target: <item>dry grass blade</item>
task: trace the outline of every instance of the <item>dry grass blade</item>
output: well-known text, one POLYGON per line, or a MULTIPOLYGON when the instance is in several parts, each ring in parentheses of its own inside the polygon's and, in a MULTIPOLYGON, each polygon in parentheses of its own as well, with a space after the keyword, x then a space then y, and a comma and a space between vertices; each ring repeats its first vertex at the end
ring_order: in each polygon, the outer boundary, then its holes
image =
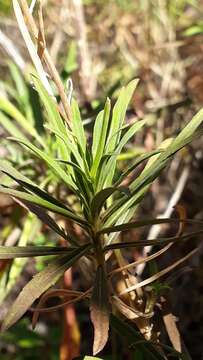
POLYGON ((112 299, 112 304, 127 318, 133 320, 137 318, 148 318, 152 317, 154 313, 153 312, 147 313, 146 314, 133 308, 132 307, 127 305, 120 299, 116 296, 113 296, 112 299))
POLYGON ((38 320, 40 313, 47 312, 56 311, 68 305, 79 301, 85 298, 89 297, 89 296, 91 289, 89 289, 85 292, 81 292, 77 291, 62 289, 56 289, 47 292, 41 297, 36 307, 37 308, 32 308, 29 310, 33 312, 32 324, 32 328, 34 329, 38 320), (44 307, 43 306, 47 300, 53 297, 68 297, 69 299, 60 304, 55 306, 47 307, 42 308, 44 307), (74 297, 71 300, 70 298, 74 297))
MULTIPOLYGON (((44 48, 43 58, 48 66, 49 72, 55 83, 59 93, 64 110, 66 115, 66 119, 70 122, 71 120, 71 111, 66 94, 64 88, 63 84, 52 60, 47 49, 48 48, 44 48)), ((38 38, 38 29, 36 25, 33 17, 30 11, 26 0, 20 0, 20 2, 26 22, 28 25, 33 36, 37 41, 38 38)))
POLYGON ((187 215, 185 207, 179 204, 178 203, 175 207, 175 208, 178 213, 180 221, 179 228, 177 234, 177 236, 179 236, 183 233, 186 223, 185 221, 187 217, 187 215))
POLYGON ((44 51, 46 47, 46 42, 45 38, 44 25, 42 9, 42 5, 40 1, 39 6, 38 16, 39 20, 39 28, 38 35, 37 48, 37 52, 39 56, 40 59, 44 58, 43 57, 44 51))
POLYGON ((134 262, 118 268, 114 270, 109 274, 110 276, 110 277, 118 273, 123 271, 124 270, 128 270, 135 267, 140 264, 149 262, 150 261, 156 258, 168 250, 172 245, 172 243, 169 243, 163 248, 155 253, 144 258, 138 260, 134 262))
POLYGON ((21 9, 17 0, 11 0, 13 1, 13 5, 16 17, 19 27, 20 30, 25 42, 31 58, 40 78, 43 84, 49 95, 53 96, 53 92, 51 87, 48 81, 40 59, 38 55, 33 42, 30 35, 25 21, 22 13, 21 9))
POLYGON ((177 266, 185 261, 196 253, 197 253, 199 249, 197 248, 190 252, 185 256, 180 259, 171 265, 162 270, 156 274, 144 280, 137 284, 130 287, 119 294, 120 296, 135 290, 139 288, 147 285, 155 281, 166 274, 177 266))

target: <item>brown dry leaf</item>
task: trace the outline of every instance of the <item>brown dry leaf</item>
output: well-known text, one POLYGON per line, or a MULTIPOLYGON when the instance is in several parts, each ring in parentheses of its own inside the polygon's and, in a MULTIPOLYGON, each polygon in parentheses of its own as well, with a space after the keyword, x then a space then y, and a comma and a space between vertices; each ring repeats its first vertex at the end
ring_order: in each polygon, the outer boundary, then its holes
POLYGON ((179 224, 179 228, 177 233, 177 237, 178 236, 182 234, 186 223, 183 221, 186 220, 187 216, 186 210, 184 206, 179 204, 178 203, 175 207, 175 209, 177 212, 181 221, 179 224))
POLYGON ((112 304, 127 318, 131 320, 133 320, 139 317, 144 317, 148 318, 154 315, 152 314, 154 313, 146 313, 148 314, 143 313, 140 311, 136 310, 136 309, 131 307, 126 304, 120 299, 116 296, 113 296, 112 299, 112 304))
POLYGON ((170 340, 175 350, 186 355, 188 360, 192 360, 190 355, 182 339, 176 323, 176 317, 171 313, 170 309, 170 305, 166 299, 162 297, 161 302, 162 302, 163 320, 164 324, 170 340))
POLYGON ((105 346, 108 339, 109 323, 109 307, 108 286, 107 279, 105 271, 103 267, 100 264, 97 269, 96 277, 94 286, 91 300, 90 309, 91 320, 93 324, 94 328, 94 338, 93 351, 93 355, 95 355, 101 351, 105 346))
POLYGON ((175 350, 180 352, 182 351, 181 346, 181 341, 180 334, 177 327, 176 323, 176 319, 174 315, 170 313, 163 316, 163 320, 168 334, 170 340, 175 350))

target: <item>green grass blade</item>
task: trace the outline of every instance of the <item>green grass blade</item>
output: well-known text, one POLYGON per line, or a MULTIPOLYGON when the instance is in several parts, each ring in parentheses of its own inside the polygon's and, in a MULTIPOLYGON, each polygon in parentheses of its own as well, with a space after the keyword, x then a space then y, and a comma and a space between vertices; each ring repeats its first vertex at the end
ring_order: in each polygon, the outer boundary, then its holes
POLYGON ((13 123, 14 121, 12 120, 1 111, 0 112, 0 123, 3 128, 7 131, 9 135, 14 136, 14 137, 17 136, 18 138, 26 140, 26 138, 23 133, 24 132, 20 131, 18 127, 13 123))
POLYGON ((39 135, 35 129, 19 110, 8 100, 5 98, 1 96, 0 97, 0 110, 3 111, 17 122, 26 133, 30 135, 36 139, 43 147, 45 146, 44 143, 43 139, 39 135))
POLYGON ((30 102, 29 93, 29 89, 22 76, 19 69, 14 63, 10 62, 9 63, 9 67, 12 78, 15 84, 17 90, 17 94, 16 99, 20 107, 22 112, 26 115, 26 119, 33 125, 34 125, 34 121, 33 117, 32 108, 30 102))
MULTIPOLYGON (((69 155, 73 154, 74 157, 79 166, 84 170, 86 168, 84 164, 85 159, 82 158, 79 152, 77 145, 73 136, 74 135, 70 133, 72 132, 69 132, 70 136, 72 139, 71 141, 69 137, 64 137, 63 133, 58 130, 52 129, 54 128, 47 127, 50 131, 54 133, 56 137, 60 138, 63 141, 65 145, 69 155)), ((67 158, 63 160, 65 160, 70 160, 71 156, 69 156, 68 159, 67 158)))

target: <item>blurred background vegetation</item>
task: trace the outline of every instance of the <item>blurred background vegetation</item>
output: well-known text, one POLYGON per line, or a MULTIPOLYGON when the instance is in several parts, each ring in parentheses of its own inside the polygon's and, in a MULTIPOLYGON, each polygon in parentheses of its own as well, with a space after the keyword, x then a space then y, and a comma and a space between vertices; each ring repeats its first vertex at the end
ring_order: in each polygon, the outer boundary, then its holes
MULTIPOLYGON (((127 152, 121 155, 121 169, 138 154, 146 150, 151 150, 166 137, 176 134, 203 104, 203 2, 199 0, 62 0, 43 0, 43 9, 47 46, 65 84, 71 76, 74 90, 79 101, 88 133, 91 128, 97 112, 103 106, 106 96, 116 98, 119 88, 135 77, 141 79, 128 113, 129 121, 134 117, 150 119, 151 125, 129 145, 127 152)), ((74 321, 69 323, 69 330, 73 338, 69 355, 64 349, 64 333, 61 324, 63 314, 58 312, 42 315, 36 331, 32 332, 27 318, 23 319, 9 331, 0 337, 0 360, 58 359, 60 350, 61 359, 71 359, 71 351, 76 354, 80 346, 84 354, 90 352, 88 345, 92 335, 92 328, 87 330, 88 318, 86 304, 76 305, 77 321, 74 307, 67 310, 74 321), (87 338, 80 336, 86 331, 87 338)), ((0 95, 13 103, 18 111, 41 133, 45 132, 41 120, 43 115, 36 96, 28 79, 30 59, 19 31, 10 0, 0 0, 0 95)), ((172 162, 169 169, 153 185, 147 198, 143 203, 139 213, 155 216, 171 211, 170 202, 175 194, 191 218, 202 218, 203 149, 201 140, 197 140, 192 146, 181 151, 172 162)), ((172 310, 179 320, 179 327, 192 358, 199 360, 203 355, 203 252, 190 261, 180 281, 174 280, 171 296, 172 310)), ((52 244, 55 240, 47 228, 42 227, 39 221, 27 213, 5 196, 0 195, 0 243, 8 245, 33 243, 37 245, 52 244)), ((7 119, 12 119, 12 109, 5 114, 5 107, 0 100, 0 157, 9 159, 21 169, 30 163, 29 175, 48 183, 50 192, 58 191, 55 179, 33 159, 28 158, 17 145, 8 143, 5 137, 17 131, 29 132, 25 123, 19 120, 13 129, 7 119)), ((35 272, 45 266, 46 259, 34 261, 16 260, 12 263, 1 261, 0 266, 0 321, 21 287, 35 272)), ((137 354, 118 353, 116 359, 143 359, 137 354)), ((167 264, 170 259, 178 255, 172 251, 161 259, 159 266, 167 264)), ((114 360, 111 351, 115 343, 108 346, 102 358, 114 360)), ((84 286, 75 271, 72 278, 75 288, 84 286)), ((132 231, 125 234, 126 238, 137 238, 141 235, 132 231)), ((186 245, 181 245, 178 250, 182 254, 185 250, 186 245)), ((47 137, 46 141, 52 152, 51 139, 47 137)), ((131 256, 135 259, 142 254, 135 253, 131 256)), ((169 234, 168 228, 161 230, 169 234)), ((114 333, 113 342, 117 339, 114 333)))

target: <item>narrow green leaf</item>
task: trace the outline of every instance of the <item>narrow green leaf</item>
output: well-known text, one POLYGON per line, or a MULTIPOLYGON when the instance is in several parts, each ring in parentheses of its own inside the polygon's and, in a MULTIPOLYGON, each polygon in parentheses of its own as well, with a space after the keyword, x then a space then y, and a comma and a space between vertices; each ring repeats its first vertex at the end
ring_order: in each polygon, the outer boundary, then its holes
POLYGON ((30 257, 54 255, 63 255, 68 253, 71 251, 76 250, 71 248, 65 247, 59 247, 39 246, 0 246, 0 259, 10 259, 17 258, 30 257))
POLYGON ((115 148, 115 152, 118 154, 120 154, 121 151, 126 144, 138 131, 142 129, 142 127, 146 124, 146 120, 139 120, 132 124, 126 132, 122 137, 119 142, 119 143, 115 148))
POLYGON ((202 134, 202 132, 195 131, 199 126, 203 120, 203 108, 195 115, 186 127, 180 133, 175 140, 170 141, 169 145, 166 148, 160 155, 155 156, 155 159, 150 159, 149 163, 138 177, 131 183, 130 188, 132 194, 131 198, 127 201, 123 198, 114 203, 112 207, 108 211, 106 214, 106 218, 107 220, 105 224, 106 226, 110 226, 114 223, 125 213, 136 207, 143 197, 151 184, 159 175, 166 166, 169 161, 174 154, 193 140, 193 138, 202 134))
MULTIPOLYGON (((66 127, 58 109, 58 105, 54 98, 50 96, 40 80, 35 76, 33 74, 32 79, 35 87, 43 104, 48 116, 47 117, 48 124, 54 129, 59 131, 63 134, 63 138, 67 138, 68 136, 66 127)), ((58 146, 57 147, 59 154, 63 159, 67 159, 69 155, 69 151, 68 150, 65 146, 63 141, 57 137, 56 141, 58 146)))
POLYGON ((83 169, 85 168, 83 159, 80 154, 77 146, 75 140, 75 138, 71 132, 70 132, 67 134, 71 136, 64 137, 62 132, 61 132, 50 127, 46 127, 55 134, 55 136, 59 137, 64 143, 68 151, 68 153, 72 153, 79 166, 83 169), (71 139, 73 140, 70 140, 71 139))
POLYGON ((46 225, 56 233, 63 238, 67 240, 71 243, 71 239, 69 238, 65 232, 65 230, 58 226, 58 225, 51 216, 49 216, 45 210, 41 207, 30 203, 24 200, 19 200, 15 199, 20 205, 24 207, 29 211, 37 216, 42 222, 42 223, 46 225))
POLYGON ((84 129, 82 121, 78 104, 76 100, 74 99, 73 98, 71 102, 72 118, 72 127, 73 133, 76 137, 79 145, 81 146, 84 155, 85 153, 86 155, 86 138, 84 129))
POLYGON ((104 154, 105 143, 109 121, 111 105, 110 100, 109 101, 108 97, 105 105, 104 112, 102 112, 103 117, 99 116, 97 117, 94 129, 93 136, 93 144, 92 148, 93 160, 93 164, 91 170, 91 175, 94 179, 101 159, 104 154))
MULTIPOLYGON (((29 89, 18 67, 13 63, 9 61, 9 67, 12 78, 15 84, 17 90, 17 94, 16 99, 22 111, 25 115, 26 119, 32 124, 32 127, 34 125, 32 109, 30 100, 29 95, 29 89)), ((17 134, 13 135, 17 137, 17 134)))
POLYGON ((128 142, 131 137, 135 135, 135 133, 139 131, 146 123, 144 119, 133 124, 123 136, 120 141, 118 145, 115 149, 117 156, 113 154, 102 169, 101 168, 100 178, 98 184, 98 188, 100 189, 104 186, 110 186, 115 172, 116 164, 117 157, 120 153, 125 144, 128 142))
POLYGON ((151 225, 169 223, 175 223, 180 224, 178 223, 193 224, 203 225, 203 221, 194 220, 190 219, 183 219, 163 218, 159 218, 161 219, 155 218, 157 219, 149 219, 131 222, 113 226, 106 228, 101 229, 98 233, 98 234, 102 234, 114 232, 128 231, 128 230, 142 227, 151 225))
POLYGON ((60 207, 62 207, 71 212, 73 212, 71 208, 63 204, 56 199, 51 196, 50 194, 43 190, 34 183, 28 178, 22 174, 16 169, 7 161, 3 159, 0 163, 0 171, 1 171, 8 176, 12 178, 12 179, 23 187, 30 192, 36 195, 37 195, 43 199, 48 201, 60 207))
POLYGON ((15 198, 22 200, 24 200, 31 203, 42 207, 48 210, 62 215, 78 223, 82 226, 87 224, 86 220, 63 207, 60 207, 54 204, 35 195, 31 195, 25 192, 20 191, 7 188, 0 185, 0 192, 3 193, 7 194, 15 198))
POLYGON ((112 187, 106 188, 97 193, 92 200, 90 207, 91 207, 91 211, 95 218, 99 213, 102 207, 110 196, 117 191, 124 193, 128 196, 130 196, 130 192, 128 188, 123 186, 119 186, 121 187, 112 187))
POLYGON ((56 175, 58 177, 63 181, 64 181, 69 188, 73 191, 74 191, 75 186, 71 179, 62 168, 58 163, 57 161, 43 151, 38 148, 30 142, 25 140, 13 138, 10 139, 17 142, 25 146, 37 156, 44 161, 45 161, 50 168, 56 175))
MULTIPOLYGON (((108 140, 112 137, 113 134, 119 130, 122 126, 124 121, 127 108, 132 97, 136 87, 138 83, 138 79, 134 79, 136 80, 131 81, 127 86, 122 88, 120 94, 116 103, 113 109, 112 119, 107 142, 108 144, 108 140)), ((116 145, 119 141, 120 137, 118 133, 118 136, 113 139, 106 149, 106 152, 110 152, 114 151, 116 145)))
POLYGON ((142 155, 138 156, 134 163, 122 174, 121 175, 118 180, 114 183, 114 186, 119 186, 125 178, 141 164, 146 160, 147 160, 153 156, 158 154, 162 151, 160 150, 155 150, 142 155))
POLYGON ((60 159, 55 159, 58 161, 62 163, 67 164, 74 168, 74 170, 82 176, 82 178, 87 182, 85 183, 90 183, 91 181, 92 180, 88 177, 87 176, 87 175, 78 165, 71 161, 62 160, 60 159))
POLYGON ((32 75, 32 79, 35 87, 38 93, 46 111, 48 116, 48 121, 50 125, 62 132, 64 136, 67 136, 66 129, 66 128, 58 110, 56 101, 50 96, 44 87, 42 83, 36 76, 32 75))
POLYGON ((194 237, 203 233, 203 229, 199 231, 189 233, 179 236, 170 237, 166 238, 160 238, 147 240, 143 240, 131 242, 123 242, 115 243, 105 246, 104 250, 105 252, 111 250, 126 248, 141 247, 146 246, 161 245, 165 245, 172 242, 176 242, 181 241, 188 240, 193 237, 194 237))
POLYGON ((3 322, 1 329, 4 331, 6 330, 19 320, 29 308, 35 300, 39 298, 45 291, 56 283, 61 277, 65 271, 69 268, 79 259, 89 251, 91 247, 90 245, 86 245, 72 251, 68 254, 63 256, 59 256, 53 261, 42 271, 36 275, 34 277, 23 289, 18 296, 9 310, 3 322))
POLYGON ((99 136, 100 136, 103 123, 104 114, 104 110, 101 110, 98 114, 95 121, 94 126, 93 132, 92 147, 92 157, 95 158, 98 147, 99 140, 99 136))

